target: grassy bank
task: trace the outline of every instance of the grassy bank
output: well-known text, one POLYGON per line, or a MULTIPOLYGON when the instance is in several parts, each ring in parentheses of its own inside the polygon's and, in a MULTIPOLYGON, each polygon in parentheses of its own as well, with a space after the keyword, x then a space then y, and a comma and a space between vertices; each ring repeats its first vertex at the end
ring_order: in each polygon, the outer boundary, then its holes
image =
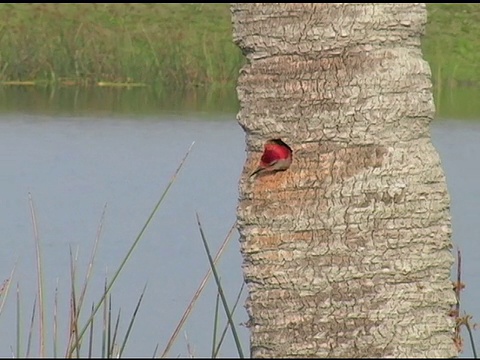
POLYGON ((160 83, 173 86, 190 85, 194 86, 213 83, 224 84, 235 78, 242 59, 239 51, 231 41, 230 15, 228 6, 216 4, 67 4, 0 4, 1 38, 0 78, 4 81, 23 81, 58 82, 67 84, 107 82, 160 83))
POLYGON ((432 70, 433 79, 436 86, 442 88, 468 86, 480 86, 480 4, 427 4, 428 20, 425 38, 423 40, 423 47, 424 55, 432 70))
MULTIPOLYGON (((228 4, 45 4, 2 4, 0 6, 0 81, 29 81, 34 83, 75 85, 104 83, 157 84, 174 87, 234 84, 242 61, 241 53, 231 41, 231 24, 228 4)), ((431 65, 435 84, 442 86, 480 85, 480 39, 477 35, 480 29, 480 4, 428 4, 429 19, 426 36, 423 43, 425 56, 431 65)))

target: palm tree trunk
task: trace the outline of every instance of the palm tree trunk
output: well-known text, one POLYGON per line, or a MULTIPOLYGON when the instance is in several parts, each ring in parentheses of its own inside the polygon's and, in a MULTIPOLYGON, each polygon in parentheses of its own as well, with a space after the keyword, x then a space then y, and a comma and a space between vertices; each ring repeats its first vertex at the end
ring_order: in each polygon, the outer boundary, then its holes
POLYGON ((247 158, 239 189, 238 223, 244 260, 244 273, 249 291, 246 307, 250 318, 251 357, 450 357, 458 355, 452 339, 455 324, 448 314, 455 300, 450 277, 452 261, 449 198, 439 157, 430 140, 429 125, 434 115, 429 65, 422 59, 420 40, 426 20, 425 4, 283 4, 231 4, 234 39, 247 57, 247 63, 240 72, 237 88, 240 105, 238 120, 246 132, 247 158), (265 140, 280 138, 293 149, 293 163, 288 170, 255 177, 247 176, 258 164, 265 140))

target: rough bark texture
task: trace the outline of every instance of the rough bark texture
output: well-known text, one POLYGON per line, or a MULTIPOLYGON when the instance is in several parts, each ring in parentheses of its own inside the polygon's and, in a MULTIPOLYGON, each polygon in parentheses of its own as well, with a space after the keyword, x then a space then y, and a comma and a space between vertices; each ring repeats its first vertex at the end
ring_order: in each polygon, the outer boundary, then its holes
POLYGON ((237 89, 241 107, 237 119, 246 132, 247 158, 239 189, 238 225, 241 237, 245 279, 250 290, 246 306, 250 319, 252 357, 447 357, 458 355, 453 342, 454 321, 447 315, 455 301, 450 276, 452 262, 450 234, 449 198, 439 158, 430 140, 429 124, 434 114, 429 65, 421 58, 420 39, 426 20, 426 7, 422 4, 290 4, 232 4, 234 39, 249 60, 240 73, 237 89), (264 141, 279 136, 294 149, 294 160, 289 170, 257 178, 247 178, 260 159, 264 141))

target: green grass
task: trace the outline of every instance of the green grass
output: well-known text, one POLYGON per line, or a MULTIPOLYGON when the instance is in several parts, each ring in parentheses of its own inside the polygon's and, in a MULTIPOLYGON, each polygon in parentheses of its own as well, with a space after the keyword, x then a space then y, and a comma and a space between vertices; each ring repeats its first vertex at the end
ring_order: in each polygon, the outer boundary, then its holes
POLYGON ((422 43, 425 58, 429 63, 432 70, 433 80, 436 87, 441 88, 469 86, 480 86, 480 4, 427 4, 428 18, 426 33, 422 43))
POLYGON ((242 59, 239 51, 231 40, 231 26, 229 8, 223 4, 153 4, 141 3, 119 4, 0 4, 0 47, 2 51, 0 59, 0 81, 32 80, 42 83, 88 84, 101 82, 159 83, 172 86, 199 86, 212 83, 225 84, 234 81, 242 59))
MULTIPOLYGON (((111 111, 123 113, 156 114, 166 108, 173 111, 237 112, 238 108, 235 89, 238 72, 244 60, 240 50, 233 44, 231 18, 228 4, 31 4, 1 3, 0 8, 0 83, 15 85, 49 85, 45 86, 0 86, 0 110, 18 109, 39 112, 52 108, 70 111, 73 102, 76 109, 85 107, 94 112, 111 111), (83 85, 96 85, 100 86, 83 91, 83 85), (59 92, 51 85, 63 85, 59 92), (35 92, 32 96, 21 96, 27 92, 35 92)), ((477 118, 480 112, 477 97, 480 79, 480 4, 427 4, 428 22, 422 44, 424 56, 431 66, 437 112, 440 117, 477 118)))
MULTIPOLYGON (((232 30, 229 4, 151 4, 143 3, 113 4, 31 4, 1 3, 0 11, 0 81, 31 81, 42 84, 81 84, 114 83, 159 84, 167 89, 171 86, 175 88, 234 84, 243 59, 240 51, 232 42, 232 30)), ((432 68, 434 83, 439 86, 480 85, 480 4, 428 4, 428 22, 426 36, 423 41, 424 53, 432 68)))

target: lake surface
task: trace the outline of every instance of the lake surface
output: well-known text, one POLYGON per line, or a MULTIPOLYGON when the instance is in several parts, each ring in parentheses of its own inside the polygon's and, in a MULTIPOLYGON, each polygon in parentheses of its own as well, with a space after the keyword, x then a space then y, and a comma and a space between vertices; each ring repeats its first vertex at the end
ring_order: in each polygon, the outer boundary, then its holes
MULTIPOLYGON (((35 247, 27 193, 32 194, 37 216, 44 268, 47 331, 51 335, 54 295, 58 279, 60 335, 67 332, 68 295, 70 290, 70 250, 78 252, 77 289, 82 284, 104 205, 108 204, 85 313, 99 297, 106 276, 111 277, 138 234, 190 145, 196 142, 180 174, 112 290, 114 315, 121 308, 120 332, 124 334, 137 301, 145 285, 146 291, 124 356, 152 356, 158 343, 160 354, 209 266, 195 218, 198 211, 212 251, 216 251, 234 222, 238 195, 237 185, 245 158, 244 133, 236 122, 234 112, 188 111, 158 111, 155 115, 125 113, 58 110, 46 111, 31 110, 20 113, 17 107, 0 113, 0 189, 0 230, 4 247, 0 254, 0 281, 5 280, 17 262, 13 286, 0 320, 0 357, 10 356, 15 345, 15 288, 19 283, 22 313, 24 351, 36 288, 35 247)), ((478 121, 436 120, 432 125, 432 139, 442 159, 452 200, 453 242, 461 249, 463 257, 463 280, 467 286, 462 295, 462 308, 477 321, 480 317, 480 275, 478 222, 480 205, 480 115, 478 121)), ((210 356, 216 291, 211 279, 169 356, 210 356)), ((219 265, 220 274, 230 303, 234 301, 242 282, 241 259, 236 231, 219 265)), ((221 355, 227 357, 238 356, 229 334, 221 355)), ((245 293, 235 316, 236 324, 248 320, 243 307, 245 293)), ((245 354, 249 354, 247 328, 238 326, 245 354)), ((472 354, 465 331, 465 357, 472 354)), ((38 354, 38 340, 34 338, 32 354, 38 354)), ((63 354, 65 341, 60 341, 59 354, 63 354)), ((47 341, 48 354, 52 354, 52 343, 47 341)), ((475 335, 478 345, 480 337, 477 331, 475 335)))

